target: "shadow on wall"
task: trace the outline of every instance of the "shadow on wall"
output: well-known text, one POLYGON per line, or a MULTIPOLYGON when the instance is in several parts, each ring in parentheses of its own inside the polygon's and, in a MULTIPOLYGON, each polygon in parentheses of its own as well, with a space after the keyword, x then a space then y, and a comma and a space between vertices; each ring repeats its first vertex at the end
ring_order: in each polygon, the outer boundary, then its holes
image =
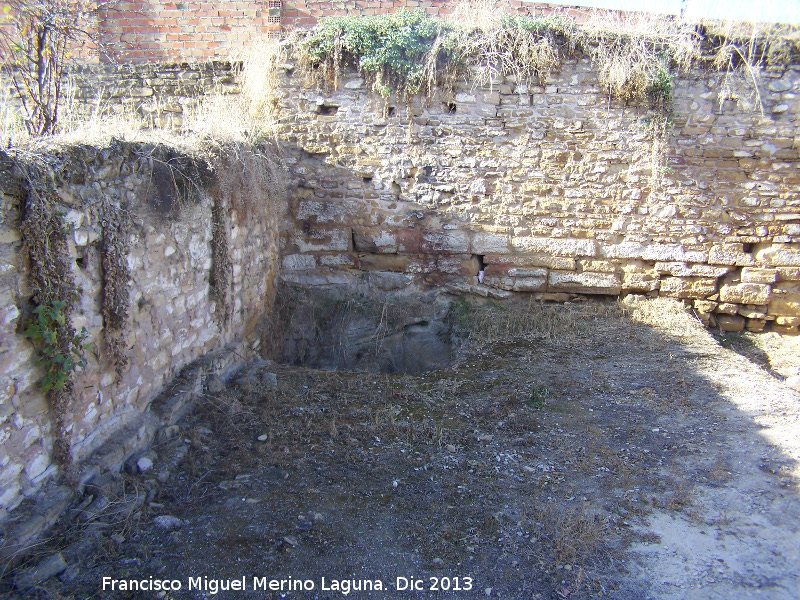
POLYGON ((266 330, 272 343, 269 353, 280 362, 317 368, 393 373, 418 373, 445 368, 452 363, 458 342, 453 333, 448 301, 441 299, 434 290, 426 292, 415 288, 399 293, 373 294, 365 284, 358 293, 349 287, 301 288, 291 285, 284 285, 278 289, 274 313, 267 318, 266 330))

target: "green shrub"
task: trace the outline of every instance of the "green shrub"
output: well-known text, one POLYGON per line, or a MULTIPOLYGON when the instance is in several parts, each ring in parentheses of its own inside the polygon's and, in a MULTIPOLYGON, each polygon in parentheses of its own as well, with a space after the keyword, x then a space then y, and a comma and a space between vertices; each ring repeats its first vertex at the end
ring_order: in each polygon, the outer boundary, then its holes
POLYGON ((339 68, 353 65, 373 81, 375 89, 387 98, 390 94, 389 81, 408 94, 418 93, 422 89, 423 77, 427 58, 437 39, 446 27, 440 20, 432 18, 422 10, 398 12, 387 16, 328 18, 322 19, 301 43, 301 50, 313 68, 323 68, 326 74, 336 77, 339 68))
POLYGON ((74 371, 85 368, 87 361, 84 353, 90 346, 86 341, 88 333, 85 327, 77 335, 67 324, 65 310, 67 301, 53 301, 34 308, 35 319, 24 333, 41 350, 42 356, 41 362, 45 365, 46 373, 42 381, 42 388, 45 393, 51 390, 59 391, 64 388, 74 371))

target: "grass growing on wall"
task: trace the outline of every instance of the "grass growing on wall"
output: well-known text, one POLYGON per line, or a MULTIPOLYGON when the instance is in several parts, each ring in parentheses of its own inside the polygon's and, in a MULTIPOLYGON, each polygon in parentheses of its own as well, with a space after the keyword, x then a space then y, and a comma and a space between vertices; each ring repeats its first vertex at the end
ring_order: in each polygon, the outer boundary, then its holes
POLYGON ((325 18, 311 31, 295 34, 285 45, 318 84, 336 86, 341 70, 354 66, 372 83, 373 90, 387 97, 394 91, 405 97, 422 92, 429 95, 437 88, 453 89, 458 82, 489 87, 510 77, 519 85, 544 85, 550 73, 559 69, 565 58, 588 55, 598 76, 599 83, 612 99, 627 102, 645 101, 658 109, 671 102, 672 80, 711 50, 714 59, 710 64, 725 74, 720 102, 729 97, 746 101, 745 93, 733 91, 736 81, 750 89, 750 103, 743 108, 761 107, 759 70, 766 65, 789 64, 800 52, 798 27, 714 22, 691 22, 665 15, 594 10, 580 23, 567 16, 529 16, 516 14, 507 3, 480 0, 458 4, 450 20, 436 19, 419 10, 372 17, 325 18))
POLYGON ((318 82, 335 86, 343 69, 354 66, 371 81, 374 90, 388 97, 393 90, 407 96, 422 92, 430 93, 437 87, 454 87, 459 81, 488 87, 501 83, 510 75, 520 86, 544 85, 550 73, 557 70, 565 59, 580 53, 591 57, 603 86, 609 94, 624 101, 649 98, 658 90, 669 96, 668 84, 673 73, 687 69, 700 52, 700 37, 693 25, 662 17, 637 14, 622 15, 608 12, 596 12, 588 22, 580 25, 570 18, 555 16, 536 17, 506 13, 491 2, 463 4, 452 19, 447 21, 428 16, 424 11, 402 11, 385 16, 328 18, 298 40, 291 43, 298 60, 318 82))

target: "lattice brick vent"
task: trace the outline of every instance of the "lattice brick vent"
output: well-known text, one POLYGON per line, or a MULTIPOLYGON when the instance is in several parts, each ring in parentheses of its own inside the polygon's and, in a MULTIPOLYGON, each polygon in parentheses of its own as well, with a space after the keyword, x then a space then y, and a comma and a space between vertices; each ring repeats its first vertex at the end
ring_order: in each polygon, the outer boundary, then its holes
POLYGON ((272 24, 280 24, 282 19, 282 1, 278 0, 269 0, 267 4, 268 4, 268 12, 267 23, 272 24))

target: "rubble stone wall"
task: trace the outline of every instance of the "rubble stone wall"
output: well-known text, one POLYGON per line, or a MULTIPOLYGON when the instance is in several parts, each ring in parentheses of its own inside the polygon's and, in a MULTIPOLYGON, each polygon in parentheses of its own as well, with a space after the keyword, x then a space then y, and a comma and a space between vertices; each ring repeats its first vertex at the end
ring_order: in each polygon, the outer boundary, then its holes
MULTIPOLYGON (((89 333, 88 366, 77 375, 67 426, 76 464, 82 462, 106 442, 117 463, 152 437, 155 428, 140 419, 159 392, 187 365, 242 338, 239 360, 258 343, 253 333, 260 318, 271 306, 277 261, 276 222, 266 211, 250 211, 246 216, 238 214, 229 197, 212 186, 192 200, 165 212, 164 199, 172 193, 157 176, 159 159, 151 150, 130 146, 100 149, 84 147, 70 150, 72 166, 57 186, 58 202, 67 233, 71 268, 79 297, 71 318, 77 331, 85 326, 89 333), (101 205, 110 202, 131 215, 127 261, 130 273, 128 319, 125 342, 129 362, 118 378, 103 338, 101 245, 104 233, 101 205), (231 265, 227 303, 231 317, 224 323, 210 290, 209 279, 212 266, 212 206, 217 203, 226 212, 227 252, 231 265)), ((8 162, 4 164, 0 236, 0 521, 25 497, 36 491, 57 470, 52 458, 54 427, 49 402, 41 388, 42 369, 36 350, 24 333, 33 307, 27 276, 29 266, 19 230, 22 192, 13 185, 8 162)))
POLYGON ((338 90, 323 93, 286 67, 280 133, 290 157, 290 217, 284 222, 281 243, 283 280, 303 284, 353 284, 367 279, 379 288, 393 289, 421 281, 484 295, 504 296, 513 291, 529 293, 542 300, 568 299, 571 294, 623 295, 633 293, 674 297, 692 303, 703 321, 729 329, 773 330, 796 333, 800 318, 800 177, 798 155, 799 67, 769 69, 761 86, 764 114, 730 99, 720 104, 721 77, 717 72, 699 70, 674 81, 672 121, 660 135, 656 115, 646 106, 609 102, 587 57, 570 60, 541 87, 528 89, 505 80, 490 88, 462 87, 456 94, 406 102, 377 97, 355 72, 343 77, 338 90), (479 285, 475 278, 482 269, 486 279, 479 285))

